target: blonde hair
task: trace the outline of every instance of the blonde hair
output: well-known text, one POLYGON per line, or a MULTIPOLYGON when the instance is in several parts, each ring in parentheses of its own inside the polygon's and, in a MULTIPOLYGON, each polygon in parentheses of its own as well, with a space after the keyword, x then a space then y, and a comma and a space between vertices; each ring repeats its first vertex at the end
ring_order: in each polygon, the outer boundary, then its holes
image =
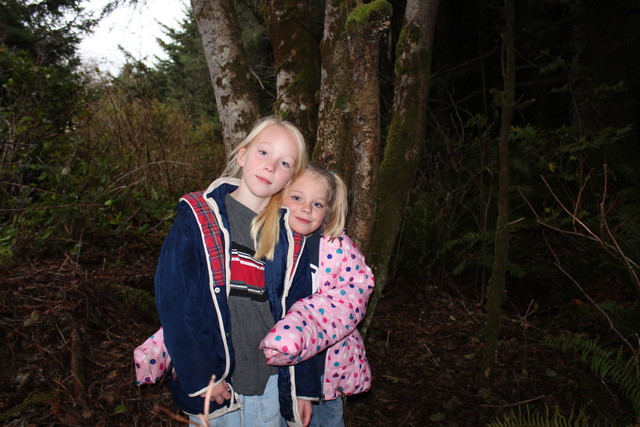
MULTIPOLYGON (((304 171, 308 162, 308 156, 303 135, 296 125, 290 122, 275 116, 269 116, 260 120, 243 141, 238 144, 230 154, 226 169, 223 173, 222 177, 240 177, 242 169, 237 162, 239 151, 243 148, 248 148, 258 135, 269 126, 279 126, 288 131, 298 145, 298 151, 290 183, 298 178, 304 171)), ((252 222, 251 233, 256 249, 255 259, 263 258, 273 259, 274 251, 279 238, 279 212, 282 198, 281 191, 271 196, 266 206, 252 222)))
POLYGON ((254 244, 256 248, 255 259, 261 259, 263 258, 271 260, 274 258, 275 247, 278 242, 280 229, 279 223, 280 219, 280 210, 282 202, 282 196, 285 190, 285 188, 272 196, 263 211, 252 221, 251 234, 254 240, 254 244))
MULTIPOLYGON (((326 215, 323 224, 323 236, 328 237, 332 240, 339 237, 344 230, 348 209, 347 191, 345 183, 339 175, 329 171, 323 166, 316 162, 311 162, 306 166, 305 173, 310 173, 324 179, 327 184, 328 195, 326 215)), ((260 235, 255 256, 258 259, 262 258, 273 259, 274 254, 279 235, 279 214, 285 188, 271 197, 267 206, 259 216, 254 221, 251 232, 255 242, 256 236, 260 235), (267 230, 275 233, 275 239, 268 239, 262 238, 267 230), (264 221, 257 221, 262 216, 264 221)))
POLYGON ((328 199, 326 207, 327 208, 323 226, 323 236, 329 237, 330 239, 334 239, 340 236, 344 230, 348 210, 347 189, 345 184, 341 177, 337 174, 328 170, 323 166, 316 162, 310 162, 305 171, 325 179, 328 189, 328 199))
POLYGON ((279 126, 286 130, 294 139, 298 146, 298 153, 293 172, 292 180, 296 178, 305 170, 308 160, 308 156, 303 135, 296 125, 290 122, 275 116, 268 116, 259 120, 250 132, 232 151, 229 155, 227 165, 221 177, 233 177, 240 178, 242 170, 237 161, 240 149, 248 148, 259 134, 269 126, 279 126))

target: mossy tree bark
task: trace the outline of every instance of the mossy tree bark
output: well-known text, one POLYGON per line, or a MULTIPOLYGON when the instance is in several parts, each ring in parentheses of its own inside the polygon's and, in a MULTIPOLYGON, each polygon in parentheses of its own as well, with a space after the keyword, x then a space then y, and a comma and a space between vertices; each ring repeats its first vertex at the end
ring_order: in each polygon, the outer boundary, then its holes
POLYGON ((389 264, 404 214, 408 197, 414 181, 420 155, 425 142, 428 87, 430 81, 432 48, 439 0, 408 0, 403 25, 397 45, 394 84, 394 97, 392 117, 386 141, 385 151, 378 178, 376 218, 369 255, 369 262, 373 267, 376 278, 376 287, 369 303, 366 317, 361 326, 361 330, 365 332, 370 324, 374 311, 388 278, 389 264))
POLYGON ((348 13, 356 7, 356 0, 326 1, 323 38, 320 46, 321 58, 321 75, 320 98, 318 112, 318 121, 317 138, 313 157, 331 170, 342 175, 348 187, 353 169, 353 149, 351 143, 344 143, 352 140, 351 96, 353 92, 351 85, 351 71, 348 42, 345 30, 345 24, 348 13))
POLYGON ((192 0, 191 4, 201 38, 214 90, 218 113, 221 124, 225 150, 228 153, 243 139, 259 117, 258 99, 253 80, 242 42, 241 34, 235 10, 230 0, 192 0))
POLYGON ((352 79, 353 135, 352 140, 354 151, 354 169, 351 181, 352 202, 347 227, 350 236, 363 252, 367 251, 375 215, 375 201, 377 175, 380 159, 381 142, 380 131, 380 93, 378 72, 379 58, 379 43, 381 31, 389 27, 392 6, 384 0, 377 0, 357 7, 348 15, 346 23, 346 31, 349 38, 349 51, 352 79))
POLYGON ((515 86, 516 74, 514 39, 513 35, 515 16, 515 9, 513 0, 504 0, 504 7, 505 24, 502 36, 503 41, 504 73, 504 90, 502 96, 502 108, 501 125, 499 139, 499 159, 498 208, 494 241, 494 257, 485 306, 487 311, 487 320, 483 331, 484 343, 481 366, 484 376, 489 377, 495 358, 500 330, 500 320, 506 288, 506 269, 509 247, 509 237, 508 224, 510 172, 509 160, 509 136, 515 105, 515 86))
POLYGON ((320 85, 320 61, 319 40, 310 32, 311 24, 309 2, 305 0, 273 0, 265 2, 266 12, 265 20, 274 55, 276 75, 277 99, 274 106, 274 112, 280 116, 295 122, 302 132, 311 151, 315 141, 317 124, 317 102, 316 98, 320 85))

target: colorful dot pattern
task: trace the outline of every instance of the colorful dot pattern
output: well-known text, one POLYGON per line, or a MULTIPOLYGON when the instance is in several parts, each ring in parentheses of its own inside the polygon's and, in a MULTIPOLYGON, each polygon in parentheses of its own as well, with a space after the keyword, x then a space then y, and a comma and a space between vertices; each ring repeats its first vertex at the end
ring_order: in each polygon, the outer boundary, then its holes
POLYGON ((136 385, 150 384, 157 383, 167 371, 171 364, 171 360, 164 343, 163 329, 161 327, 156 333, 152 335, 142 344, 134 350, 134 364, 136 372, 136 385))
POLYGON ((278 322, 260 344, 270 364, 277 365, 291 365, 307 359, 328 348, 326 359, 324 392, 325 398, 331 400, 343 394, 348 395, 360 393, 369 389, 371 384, 371 374, 365 351, 364 342, 357 330, 357 325, 364 318, 368 301, 374 286, 374 278, 370 268, 366 264, 364 258, 350 238, 343 233, 341 237, 331 242, 327 239, 321 238, 319 256, 319 288, 316 293, 295 303, 283 319, 278 322))

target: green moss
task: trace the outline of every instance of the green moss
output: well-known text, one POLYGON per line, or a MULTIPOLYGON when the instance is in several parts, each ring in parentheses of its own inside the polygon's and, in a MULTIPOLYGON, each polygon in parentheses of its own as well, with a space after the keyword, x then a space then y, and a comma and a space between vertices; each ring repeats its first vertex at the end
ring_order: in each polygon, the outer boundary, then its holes
POLYGON ((13 262, 13 253, 10 249, 4 248, 0 248, 0 268, 7 268, 11 266, 13 262))
POLYGON ((393 9, 392 5, 385 0, 374 0, 373 2, 356 7, 347 17, 345 27, 347 33, 351 34, 359 28, 364 25, 371 27, 378 27, 381 22, 389 18, 392 14, 393 9))
MULTIPOLYGON (((396 60, 394 72, 398 75, 419 71, 420 69, 429 70, 430 68, 432 51, 430 50, 422 50, 419 54, 416 61, 404 62, 396 60)), ((419 28, 412 26, 408 26, 401 31, 397 45, 397 50, 400 51, 406 50, 402 47, 421 42, 420 41, 420 37, 422 37, 422 33, 419 28)))
POLYGON ((334 107, 339 110, 343 110, 346 109, 347 105, 348 105, 349 99, 345 94, 340 94, 336 99, 334 103, 334 107))

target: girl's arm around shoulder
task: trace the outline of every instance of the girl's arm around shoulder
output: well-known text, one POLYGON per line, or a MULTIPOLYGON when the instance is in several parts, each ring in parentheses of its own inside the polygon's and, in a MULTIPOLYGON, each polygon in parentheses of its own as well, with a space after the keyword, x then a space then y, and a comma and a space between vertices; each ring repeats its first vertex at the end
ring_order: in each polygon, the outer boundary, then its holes
POLYGON ((353 332, 366 313, 366 307, 374 286, 374 279, 371 269, 366 265, 364 257, 344 232, 341 237, 332 241, 323 238, 320 243, 319 288, 316 293, 295 303, 283 319, 276 324, 263 340, 260 347, 264 352, 269 364, 280 365, 290 365, 309 358, 341 340, 353 332))

